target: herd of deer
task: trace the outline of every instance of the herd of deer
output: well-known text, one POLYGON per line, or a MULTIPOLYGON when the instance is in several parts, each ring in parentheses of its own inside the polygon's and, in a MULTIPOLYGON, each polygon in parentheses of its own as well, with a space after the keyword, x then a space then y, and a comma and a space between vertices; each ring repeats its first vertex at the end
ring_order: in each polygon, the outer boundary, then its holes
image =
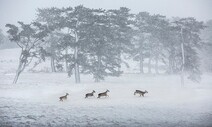
MULTIPOLYGON (((135 89, 134 95, 139 94, 141 97, 141 94, 144 98, 144 94, 148 93, 148 91, 144 90, 146 91, 136 90, 135 89)), ((104 96, 107 97, 109 97, 107 93, 111 91, 107 90, 105 92, 99 93, 97 98, 100 98, 104 96)), ((94 90, 90 93, 85 94, 85 98, 91 97, 95 97, 94 96, 95 91, 94 90)), ((60 101, 67 100, 67 96, 69 95, 67 92, 65 96, 63 96, 59 97, 60 101)))

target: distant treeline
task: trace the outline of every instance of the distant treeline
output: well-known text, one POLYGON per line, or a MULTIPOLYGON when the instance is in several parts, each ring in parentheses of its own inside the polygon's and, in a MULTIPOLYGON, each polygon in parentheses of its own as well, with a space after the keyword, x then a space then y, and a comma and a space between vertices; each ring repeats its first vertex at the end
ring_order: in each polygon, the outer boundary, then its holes
POLYGON ((37 14, 37 18, 30 25, 19 21, 19 26, 8 24, 5 26, 9 28, 8 32, 10 40, 16 42, 22 50, 18 70, 14 83, 16 83, 20 74, 31 61, 34 57, 38 59, 37 64, 44 61, 48 56, 51 60, 51 64, 52 72, 61 71, 66 70, 69 76, 75 75, 76 83, 80 83, 80 74, 92 74, 96 82, 102 80, 107 76, 119 76, 123 73, 120 68, 123 64, 128 66, 127 62, 121 58, 123 55, 127 59, 132 59, 135 61, 139 62, 140 73, 144 73, 144 60, 148 60, 148 73, 151 73, 151 65, 154 64, 155 73, 159 73, 159 63, 163 63, 166 67, 166 73, 173 74, 181 74, 185 72, 189 78, 195 81, 200 81, 200 63, 199 52, 207 44, 200 39, 200 32, 206 27, 203 22, 199 21, 192 17, 184 18, 177 18, 169 19, 162 15, 156 14, 152 15, 147 12, 141 12, 137 14, 130 13, 130 9, 123 7, 119 9, 108 10, 102 9, 92 9, 81 6, 76 7, 60 8, 48 8, 38 9, 37 14))

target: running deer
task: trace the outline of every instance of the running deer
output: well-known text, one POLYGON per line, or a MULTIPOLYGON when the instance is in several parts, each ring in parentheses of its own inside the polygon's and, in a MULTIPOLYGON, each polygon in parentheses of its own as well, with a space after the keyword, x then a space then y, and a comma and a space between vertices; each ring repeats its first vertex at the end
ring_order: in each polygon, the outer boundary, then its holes
POLYGON ((144 94, 148 93, 149 92, 145 90, 145 91, 136 90, 134 93, 134 95, 139 94, 140 94, 141 97, 141 94, 144 98, 144 94))
POLYGON ((60 101, 67 100, 67 96, 69 95, 67 92, 65 96, 63 96, 59 97, 60 101))
POLYGON ((93 96, 94 96, 95 91, 94 90, 90 93, 88 93, 85 95, 85 99, 86 98, 93 96))
POLYGON ((107 92, 110 92, 109 90, 106 90, 106 92, 100 93, 98 94, 98 98, 103 97, 101 96, 109 97, 107 94, 107 92))

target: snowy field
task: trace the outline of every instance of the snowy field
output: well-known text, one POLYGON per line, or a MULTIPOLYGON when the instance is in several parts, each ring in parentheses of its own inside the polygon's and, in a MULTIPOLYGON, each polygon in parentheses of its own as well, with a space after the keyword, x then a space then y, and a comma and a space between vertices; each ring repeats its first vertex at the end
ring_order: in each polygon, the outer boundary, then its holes
POLYGON ((82 83, 79 85, 74 84, 74 77, 68 78, 66 73, 46 73, 42 72, 38 73, 24 72, 20 77, 18 84, 14 85, 11 84, 14 77, 17 64, 17 55, 19 54, 18 50, 0 50, 0 127, 5 127, 9 126, 18 127, 30 126, 34 127, 51 126, 55 127, 76 126, 82 127, 86 126, 90 127, 105 126, 116 127, 120 126, 127 127, 212 127, 212 74, 203 74, 201 83, 199 84, 186 80, 186 85, 182 88, 180 85, 180 77, 177 75, 151 75, 129 74, 124 74, 120 77, 111 77, 100 83, 94 83, 91 76, 83 75, 81 76, 82 83), (149 91, 144 97, 134 96, 133 94, 136 89, 145 90, 149 91), (106 91, 107 89, 110 90, 109 97, 98 99, 96 98, 98 93, 106 91), (92 89, 96 91, 95 96, 87 99, 84 98, 86 93, 92 92, 92 89), (59 102, 59 97, 66 94, 64 93, 69 93, 68 100, 63 102, 59 102))

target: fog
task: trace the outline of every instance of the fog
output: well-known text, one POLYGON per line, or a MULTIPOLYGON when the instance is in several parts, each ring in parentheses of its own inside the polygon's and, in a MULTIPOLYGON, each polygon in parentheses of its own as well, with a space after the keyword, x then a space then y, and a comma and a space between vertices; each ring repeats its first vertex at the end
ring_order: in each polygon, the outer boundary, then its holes
POLYGON ((38 8, 51 7, 53 6, 58 7, 64 7, 71 6, 73 7, 79 5, 83 5, 90 8, 116 9, 122 6, 130 8, 133 13, 144 11, 150 12, 152 14, 160 14, 164 15, 168 17, 194 17, 198 20, 202 20, 205 21, 211 19, 212 19, 212 15, 209 13, 212 12, 212 7, 211 9, 212 1, 210 0, 156 0, 158 1, 152 0, 98 0, 0 0, 0 29, 4 29, 3 30, 5 34, 6 29, 5 26, 6 23, 15 23, 18 21, 31 22, 32 19, 35 18, 36 14, 36 9, 38 8))
POLYGON ((212 18, 211 11, 212 0, 0 0, 0 127, 47 127, 64 127, 68 126, 91 127, 172 127, 212 127, 212 30, 212 18))

